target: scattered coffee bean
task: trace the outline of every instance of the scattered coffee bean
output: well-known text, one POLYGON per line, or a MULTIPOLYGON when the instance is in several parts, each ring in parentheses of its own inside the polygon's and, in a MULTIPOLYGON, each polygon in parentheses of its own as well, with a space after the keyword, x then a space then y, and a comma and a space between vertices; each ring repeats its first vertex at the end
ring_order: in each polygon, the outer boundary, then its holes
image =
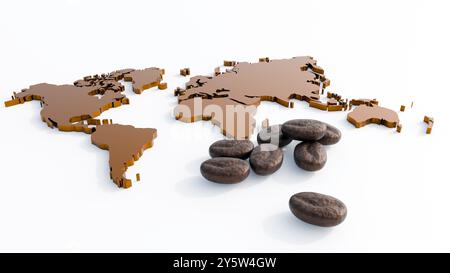
POLYGON ((217 157, 205 161, 201 164, 200 169, 202 175, 207 179, 213 182, 227 184, 239 183, 240 182, 247 178, 250 172, 250 167, 248 162, 244 160, 235 158, 225 157, 217 157))
POLYGON ((333 126, 328 124, 326 124, 327 128, 326 132, 323 138, 321 138, 318 142, 324 145, 332 145, 338 143, 341 137, 341 133, 340 130, 333 126))
POLYGON ((301 192, 303 193, 298 193, 292 196, 289 201, 289 207, 293 214, 298 218, 310 224, 325 227, 335 226, 343 222, 347 214, 347 209, 344 203, 336 198, 323 194, 311 192, 301 192))
POLYGON ((211 157, 230 157, 243 159, 247 159, 252 151, 254 147, 253 143, 249 140, 220 140, 213 143, 209 148, 209 153, 211 157))
POLYGON ((282 126, 282 130, 283 134, 296 140, 305 141, 316 141, 320 139, 325 135, 326 131, 326 124, 322 122, 316 120, 306 119, 296 119, 285 122, 282 126))
POLYGON ((269 143, 283 147, 289 144, 292 140, 293 139, 289 137, 282 133, 281 126, 282 125, 274 125, 260 131, 257 136, 257 140, 258 144, 267 143, 269 143))
POLYGON ((256 147, 252 152, 250 156, 250 165, 255 172, 260 175, 268 175, 273 173, 277 171, 281 167, 283 160, 283 153, 281 149, 277 146, 272 144, 266 143, 256 147))
POLYGON ((321 169, 325 164, 327 160, 327 156, 326 151, 322 144, 315 142, 303 142, 298 144, 295 148, 294 153, 294 159, 297 165, 301 168, 308 171, 316 171, 321 169))

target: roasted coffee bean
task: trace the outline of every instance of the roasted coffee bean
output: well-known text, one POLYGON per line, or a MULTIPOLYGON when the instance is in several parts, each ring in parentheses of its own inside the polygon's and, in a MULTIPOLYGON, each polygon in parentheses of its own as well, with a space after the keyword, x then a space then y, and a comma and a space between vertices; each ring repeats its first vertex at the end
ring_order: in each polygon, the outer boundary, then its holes
POLYGON ((254 147, 252 142, 248 140, 220 140, 213 143, 209 148, 209 153, 211 157, 229 157, 245 159, 248 158, 254 147))
POLYGON ((333 126, 329 124, 326 124, 327 128, 326 132, 323 138, 321 138, 318 142, 324 145, 332 145, 338 143, 341 138, 341 134, 340 130, 333 126))
POLYGON ((244 160, 235 158, 223 157, 217 157, 205 161, 201 164, 200 169, 202 176, 209 180, 213 182, 227 184, 239 183, 240 182, 247 178, 250 172, 250 167, 248 162, 244 160))
POLYGON ((258 144, 267 143, 269 143, 283 147, 289 144, 292 140, 291 138, 282 133, 281 126, 282 125, 273 125, 260 131, 257 136, 257 140, 258 144))
POLYGON ((321 169, 325 164, 327 160, 327 156, 326 151, 322 144, 315 142, 303 142, 298 144, 295 148, 294 153, 294 159, 297 165, 301 168, 308 171, 316 171, 321 169))
POLYGON ((336 198, 323 194, 311 192, 301 192, 303 193, 298 193, 292 196, 289 201, 289 206, 292 213, 298 218, 310 224, 326 227, 335 226, 343 222, 347 214, 347 209, 344 203, 336 198))
POLYGON ((256 147, 252 152, 250 156, 250 165, 255 172, 260 175, 268 175, 273 173, 277 171, 281 167, 283 160, 283 153, 281 149, 277 146, 272 144, 266 143, 268 144, 262 144, 256 147))
POLYGON ((296 119, 285 122, 282 126, 282 130, 283 134, 296 140, 305 141, 316 141, 320 139, 325 135, 326 131, 326 124, 322 122, 316 120, 306 119, 296 119))

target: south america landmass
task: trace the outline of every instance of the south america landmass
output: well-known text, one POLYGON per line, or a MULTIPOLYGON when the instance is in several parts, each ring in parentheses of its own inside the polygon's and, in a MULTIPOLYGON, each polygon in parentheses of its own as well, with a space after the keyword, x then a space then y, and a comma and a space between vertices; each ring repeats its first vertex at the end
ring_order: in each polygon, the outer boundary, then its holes
POLYGON ((93 144, 102 149, 109 151, 110 178, 120 187, 128 188, 132 186, 132 183, 130 179, 126 178, 125 173, 128 167, 133 165, 142 155, 145 150, 153 146, 153 141, 157 135, 157 130, 152 128, 136 128, 130 125, 106 124, 96 128, 95 132, 91 133, 91 140, 93 144))

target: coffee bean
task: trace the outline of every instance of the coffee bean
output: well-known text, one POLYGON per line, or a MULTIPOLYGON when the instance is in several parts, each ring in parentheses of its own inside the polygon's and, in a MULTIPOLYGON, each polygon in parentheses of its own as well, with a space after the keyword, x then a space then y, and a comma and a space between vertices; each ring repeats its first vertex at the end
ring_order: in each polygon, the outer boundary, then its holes
POLYGON ((323 138, 321 138, 318 142, 324 145, 332 145, 338 143, 341 137, 341 133, 340 130, 333 126, 329 124, 326 124, 327 128, 326 132, 323 138))
POLYGON ((266 143, 256 147, 252 152, 250 156, 250 165, 255 172, 260 175, 268 175, 273 173, 277 171, 281 167, 283 160, 283 153, 281 149, 277 146, 272 144, 266 143))
POLYGON ((323 194, 311 192, 301 192, 303 193, 298 193, 292 196, 289 201, 289 206, 292 213, 298 218, 310 224, 326 227, 335 226, 343 222, 347 214, 347 209, 344 203, 336 198, 323 194))
POLYGON ((327 156, 326 151, 322 144, 315 142, 303 142, 298 144, 295 148, 294 153, 294 159, 297 165, 301 168, 308 171, 316 171, 321 169, 325 164, 327 160, 327 156))
POLYGON ((282 125, 274 125, 260 131, 257 136, 257 140, 258 144, 265 143, 269 143, 283 147, 289 144, 292 140, 291 138, 282 133, 281 126, 282 125))
POLYGON ((322 122, 316 120, 306 119, 296 119, 285 122, 282 126, 282 133, 296 140, 305 141, 316 141, 320 139, 325 135, 326 131, 326 124, 322 122))
POLYGON ((211 157, 231 157, 244 159, 248 158, 254 147, 253 143, 248 140, 220 140, 213 143, 209 148, 209 153, 211 157))
POLYGON ((244 160, 235 158, 223 157, 217 157, 205 161, 201 164, 200 169, 202 176, 209 180, 213 182, 227 184, 239 183, 240 182, 247 178, 250 172, 250 167, 248 162, 244 160))

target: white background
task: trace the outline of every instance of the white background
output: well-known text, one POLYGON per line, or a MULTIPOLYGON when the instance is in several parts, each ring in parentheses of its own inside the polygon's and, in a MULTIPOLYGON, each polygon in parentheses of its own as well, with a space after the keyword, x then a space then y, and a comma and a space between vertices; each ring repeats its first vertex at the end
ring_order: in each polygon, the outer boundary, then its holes
POLYGON ((105 112, 103 116, 117 123, 158 128, 158 136, 152 148, 128 171, 128 178, 140 172, 142 179, 127 190, 117 188, 108 177, 108 153, 90 144, 90 136, 80 133, 64 133, 49 129, 39 118, 39 101, 8 108, 0 107, 1 124, 0 251, 7 251, 400 251, 450 251, 450 226, 449 131, 448 66, 449 62, 448 1, 113 1, 2 1, 0 9, 0 92, 2 100, 7 100, 13 92, 40 82, 59 84, 71 83, 85 75, 108 72, 116 69, 158 66, 166 69, 165 81, 169 83, 168 91, 151 89, 138 96, 127 89, 131 104, 105 112), (199 173, 199 164, 208 158, 208 145, 222 137, 218 129, 207 122, 189 124, 176 121, 169 114, 177 102, 172 90, 189 79, 177 75, 181 67, 190 67, 193 75, 202 74, 210 75, 223 60, 256 61, 259 57, 286 58, 303 55, 314 56, 332 81, 329 90, 350 98, 377 98, 381 105, 397 110, 401 104, 414 106, 399 114, 403 128, 402 134, 374 124, 357 130, 346 121, 346 113, 329 113, 309 108, 302 102, 295 102, 295 109, 289 109, 270 102, 261 103, 256 117, 259 124, 266 117, 274 124, 295 118, 313 118, 332 123, 342 130, 343 138, 338 145, 327 147, 328 161, 324 169, 315 173, 308 173, 296 167, 292 155, 295 144, 286 147, 283 167, 272 176, 260 177, 254 174, 239 185, 218 185, 204 180, 199 173), (314 191, 332 195, 344 201, 348 208, 348 218, 336 228, 321 228, 302 223, 289 212, 288 203, 290 196, 301 191, 314 191), (434 116, 436 123, 431 135, 425 134, 424 114, 434 116))

